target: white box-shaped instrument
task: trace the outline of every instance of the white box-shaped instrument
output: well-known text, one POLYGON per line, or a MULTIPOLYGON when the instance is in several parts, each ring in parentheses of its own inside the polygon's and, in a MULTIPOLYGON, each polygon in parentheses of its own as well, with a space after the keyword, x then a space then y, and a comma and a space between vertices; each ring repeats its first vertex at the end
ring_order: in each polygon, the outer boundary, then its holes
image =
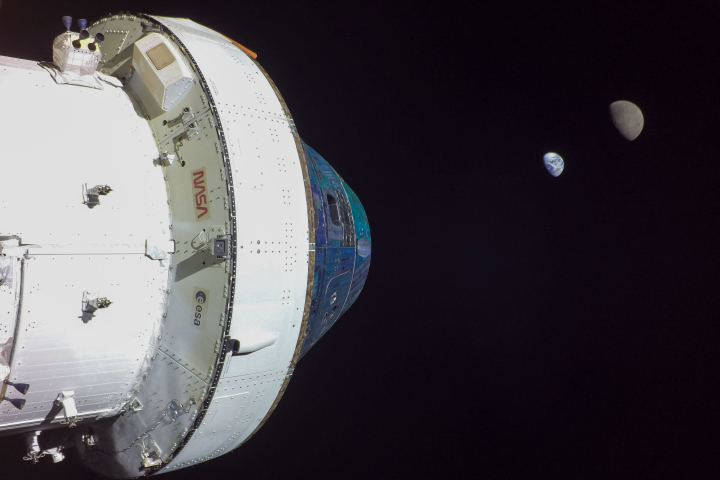
POLYGON ((156 102, 165 111, 171 110, 176 103, 181 100, 189 90, 193 83, 192 73, 182 60, 175 47, 163 35, 156 33, 152 33, 134 43, 133 60, 133 66, 156 102))

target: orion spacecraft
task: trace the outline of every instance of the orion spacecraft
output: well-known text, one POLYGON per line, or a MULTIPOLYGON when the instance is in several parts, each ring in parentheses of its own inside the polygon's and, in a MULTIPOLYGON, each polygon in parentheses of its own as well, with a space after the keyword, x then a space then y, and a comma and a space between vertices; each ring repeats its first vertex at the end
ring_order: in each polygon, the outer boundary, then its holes
POLYGON ((112 478, 128 478, 169 472, 215 458, 243 444, 262 426, 280 400, 298 361, 357 299, 367 278, 371 257, 371 238, 367 216, 357 196, 334 169, 300 138, 285 101, 251 50, 212 30, 186 19, 119 13, 90 24, 64 17, 65 31, 54 40, 52 61, 39 62, 0 56, 0 287, 0 433, 25 442, 28 461, 61 461, 68 450, 93 471, 112 478))

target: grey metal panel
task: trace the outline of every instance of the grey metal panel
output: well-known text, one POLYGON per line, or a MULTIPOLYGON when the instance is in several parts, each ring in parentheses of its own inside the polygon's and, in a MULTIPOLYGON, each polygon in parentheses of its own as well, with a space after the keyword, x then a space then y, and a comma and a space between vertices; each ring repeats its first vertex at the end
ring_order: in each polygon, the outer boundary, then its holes
POLYGON ((140 463, 140 446, 144 438, 146 445, 152 441, 156 443, 165 460, 169 456, 187 434, 198 414, 202 399, 207 392, 208 384, 169 356, 161 352, 157 352, 153 359, 148 378, 137 398, 143 406, 139 411, 126 410, 116 421, 93 425, 93 431, 96 441, 95 448, 79 442, 80 456, 91 468, 116 478, 122 478, 138 474, 140 463), (183 405, 183 410, 174 422, 165 413, 168 406, 172 400, 179 400, 183 405), (196 403, 191 405, 190 399, 194 399, 196 403))
POLYGON ((144 34, 140 23, 134 15, 125 15, 121 14, 104 18, 90 26, 88 30, 92 36, 101 33, 106 37, 100 47, 102 54, 99 69, 108 74, 112 74, 116 72, 117 68, 132 57, 132 45, 144 34))
POLYGON ((217 407, 207 414, 195 434, 198 438, 204 436, 208 436, 220 432, 225 432, 229 430, 234 426, 238 419, 243 416, 243 410, 249 400, 250 393, 246 391, 242 392, 233 393, 223 396, 213 396, 212 405, 217 407), (229 417, 222 415, 217 415, 218 412, 222 412, 224 410, 229 410, 235 413, 234 417, 229 417))
MULTIPOLYGON (((205 455, 197 456, 197 449, 183 449, 162 472, 166 472, 203 462, 228 452, 237 446, 239 442, 253 432, 264 418, 264 414, 273 403, 286 377, 285 368, 232 378, 223 378, 216 388, 216 392, 205 416, 203 423, 193 437, 191 441, 201 443, 206 451, 205 455)), ((234 357, 232 361, 242 357, 234 357)))
POLYGON ((15 346, 11 366, 11 380, 31 384, 25 409, 17 410, 7 404, 0 405, 0 419, 5 423, 34 419, 42 422, 52 409, 54 400, 61 391, 74 390, 79 413, 112 408, 122 399, 142 365, 164 303, 164 290, 168 269, 142 255, 43 255, 24 260, 23 291, 24 296, 16 331, 15 346), (113 300, 110 308, 97 312, 94 318, 83 318, 82 306, 83 292, 96 292, 113 300))

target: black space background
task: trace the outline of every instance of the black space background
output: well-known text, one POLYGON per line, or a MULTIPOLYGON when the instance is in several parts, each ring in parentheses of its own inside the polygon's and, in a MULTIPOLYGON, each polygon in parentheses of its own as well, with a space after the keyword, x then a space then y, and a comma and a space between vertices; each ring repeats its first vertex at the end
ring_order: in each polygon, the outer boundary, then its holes
MULTIPOLYGON (((61 15, 94 19, 119 10, 189 18, 227 35, 255 51, 287 101, 303 139, 322 154, 355 190, 368 212, 374 243, 373 261, 366 287, 355 305, 299 364, 286 395, 266 425, 245 445, 228 455, 162 478, 433 478, 720 479, 720 343, 718 277, 720 57, 720 8, 716 1, 436 2, 263 1, 257 2, 136 0, 53 2, 5 0, 0 11, 0 55, 50 61, 52 39, 63 30, 61 15), (637 103, 645 115, 645 129, 635 142, 624 141, 610 122, 608 104, 621 98, 637 103), (542 154, 557 151, 566 161, 565 173, 554 179, 543 169, 542 154)), ((20 460, 24 450, 20 438, 0 437, 3 476, 96 478, 70 459, 54 466, 48 458, 36 467, 20 460)), ((101 121, 104 114, 87 105, 88 121, 101 121)))

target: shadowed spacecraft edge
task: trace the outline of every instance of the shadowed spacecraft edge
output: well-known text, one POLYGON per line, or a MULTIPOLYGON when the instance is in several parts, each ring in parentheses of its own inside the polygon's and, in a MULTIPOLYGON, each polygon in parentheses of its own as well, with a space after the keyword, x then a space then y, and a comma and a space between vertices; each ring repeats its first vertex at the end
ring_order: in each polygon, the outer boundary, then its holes
POLYGON ((53 62, 36 62, 0 56, 0 88, 3 173, 0 208, 0 374, 4 381, 0 393, 0 434, 21 434, 28 448, 25 459, 35 462, 48 454, 57 463, 69 448, 90 469, 110 478, 129 478, 172 471, 217 457, 240 446, 259 429, 279 402, 298 361, 357 299, 367 278, 371 257, 371 237, 367 217, 358 197, 326 161, 300 139, 285 101, 251 51, 214 31, 186 19, 120 13, 71 32, 72 18, 63 17, 67 30, 53 41, 53 62))

